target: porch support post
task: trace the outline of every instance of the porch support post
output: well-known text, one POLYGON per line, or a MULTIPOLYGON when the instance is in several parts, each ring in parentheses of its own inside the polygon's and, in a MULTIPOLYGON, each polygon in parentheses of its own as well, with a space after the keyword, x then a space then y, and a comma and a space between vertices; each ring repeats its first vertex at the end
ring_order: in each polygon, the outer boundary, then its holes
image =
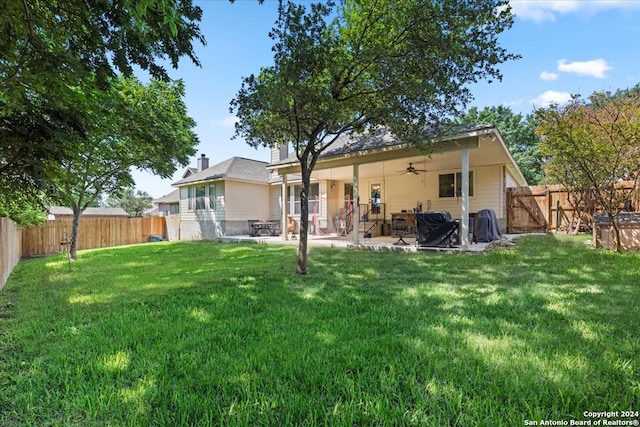
POLYGON ((462 177, 461 188, 461 213, 460 236, 460 242, 462 249, 468 249, 469 243, 468 233, 469 221, 469 150, 466 145, 462 150, 462 160, 461 173, 462 177))
POLYGON ((353 198, 354 196, 353 205, 353 243, 358 245, 359 241, 359 224, 360 220, 359 203, 359 165, 355 164, 353 167, 353 198))
POLYGON ((288 241, 288 216, 287 218, 288 204, 286 199, 287 191, 287 185, 288 181, 287 178, 287 174, 285 173, 282 178, 281 195, 281 236, 283 241, 288 241))

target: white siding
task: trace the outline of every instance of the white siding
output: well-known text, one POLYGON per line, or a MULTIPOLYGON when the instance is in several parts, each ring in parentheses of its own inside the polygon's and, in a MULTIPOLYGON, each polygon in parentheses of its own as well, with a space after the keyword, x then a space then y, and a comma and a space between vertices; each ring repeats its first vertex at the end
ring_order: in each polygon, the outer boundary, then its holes
POLYGON ((252 219, 268 219, 270 216, 270 189, 269 185, 263 184, 255 184, 232 181, 226 181, 225 192, 225 205, 226 221, 238 221, 252 219))
MULTIPOLYGON (((405 210, 412 211, 419 201, 423 204, 423 211, 449 211, 453 218, 461 218, 461 202, 459 198, 440 198, 438 192, 438 182, 440 174, 460 172, 454 169, 422 173, 418 175, 391 175, 384 179, 370 179, 361 181, 361 204, 369 203, 369 190, 372 183, 380 183, 382 187, 382 200, 386 207, 386 215, 388 220, 392 214, 405 210)), ((474 183, 474 194, 469 200, 469 208, 472 213, 482 209, 493 209, 498 217, 502 217, 504 213, 502 171, 501 165, 472 168, 474 183)))
POLYGON ((225 234, 224 220, 225 216, 225 184, 222 180, 214 183, 216 188, 215 203, 215 210, 208 209, 202 210, 188 210, 188 187, 180 187, 180 228, 179 232, 180 240, 213 240, 225 234))
POLYGON ((181 187, 180 190, 179 207, 181 218, 181 220, 190 219, 196 219, 192 212, 188 212, 188 191, 187 187, 181 187))
POLYGON ((216 189, 215 211, 209 210, 209 209, 197 211, 191 210, 188 209, 188 187, 180 187, 180 213, 182 221, 194 221, 204 219, 220 221, 225 220, 225 184, 222 180, 215 183, 216 189))
POLYGON ((513 177, 513 175, 508 171, 510 170, 505 170, 505 184, 506 188, 518 187, 519 186, 517 182, 513 177))
POLYGON ((269 163, 277 163, 280 159, 280 154, 279 148, 273 147, 270 150, 271 158, 271 162, 269 163))
POLYGON ((282 183, 277 185, 271 185, 269 191, 270 195, 269 200, 269 220, 281 220, 282 216, 282 206, 281 201, 282 183))

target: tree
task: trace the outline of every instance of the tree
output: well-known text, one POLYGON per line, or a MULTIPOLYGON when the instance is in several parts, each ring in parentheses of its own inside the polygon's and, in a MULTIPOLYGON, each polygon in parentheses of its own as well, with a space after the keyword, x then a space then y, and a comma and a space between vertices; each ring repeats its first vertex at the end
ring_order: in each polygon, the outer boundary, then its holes
POLYGON ((296 274, 306 274, 308 269, 307 242, 308 218, 308 198, 311 174, 319 156, 340 136, 355 132, 363 132, 384 126, 400 139, 426 147, 425 129, 436 130, 468 104, 472 96, 466 85, 484 78, 501 79, 497 64, 516 57, 498 46, 497 35, 512 25, 513 19, 507 1, 479 0, 462 3, 452 0, 438 1, 412 0, 345 0, 337 7, 331 2, 299 5, 282 0, 276 25, 270 34, 274 42, 274 65, 262 68, 259 74, 245 78, 229 109, 238 116, 235 137, 242 137, 251 146, 275 146, 292 143, 301 167, 301 227, 296 274))
POLYGON ((538 137, 535 133, 536 126, 534 116, 530 114, 524 117, 520 114, 514 114, 509 107, 499 106, 487 107, 480 111, 474 106, 460 118, 461 123, 474 124, 494 124, 499 130, 507 147, 521 170, 525 178, 530 185, 537 185, 542 181, 543 177, 542 167, 543 159, 539 153, 538 142, 538 137))
POLYGON ((142 217, 146 211, 152 208, 152 198, 148 193, 138 190, 137 191, 133 188, 127 188, 117 194, 109 196, 107 200, 107 205, 110 207, 116 207, 121 208, 127 212, 130 217, 142 217))
POLYGON ((0 52, 4 53, 0 66, 0 80, 3 84, 3 97, 9 109, 20 108, 26 95, 39 94, 58 104, 67 104, 75 98, 71 88, 80 84, 106 87, 116 75, 116 71, 128 76, 133 75, 133 65, 149 71, 152 77, 167 81, 168 75, 163 62, 168 61, 176 69, 181 57, 186 56, 199 66, 199 61, 194 53, 192 40, 205 42, 198 26, 203 10, 192 4, 192 0, 155 0, 80 2, 73 0, 6 0, 0 4, 0 52))
POLYGON ((32 195, 19 192, 9 195, 0 192, 0 217, 9 218, 18 224, 23 227, 40 224, 47 219, 45 211, 41 206, 44 205, 43 194, 32 195), (36 196, 36 200, 32 199, 36 196))
POLYGON ((83 136, 85 122, 92 120, 90 111, 83 109, 84 95, 78 88, 89 90, 108 90, 118 72, 131 77, 135 66, 148 71, 152 77, 164 80, 169 79, 165 63, 176 68, 181 57, 186 56, 199 66, 199 61, 194 52, 193 41, 205 43, 198 26, 203 11, 189 0, 86 1, 66 0, 5 0, 0 3, 0 81, 2 88, 0 95, 0 170, 3 180, 0 191, 8 196, 18 190, 38 193, 43 191, 48 180, 42 168, 45 163, 68 161, 75 149, 74 141, 66 137, 71 134, 83 136))
POLYGON ((88 94, 83 107, 93 112, 92 121, 85 124, 87 128, 83 135, 71 134, 69 139, 74 141, 76 151, 61 162, 48 162, 46 174, 54 188, 55 195, 62 204, 73 209, 74 215, 71 233, 70 258, 76 259, 77 240, 81 213, 104 194, 111 194, 134 185, 130 169, 134 167, 147 170, 166 178, 172 176, 178 165, 185 166, 195 151, 198 139, 192 129, 196 123, 187 115, 186 106, 182 100, 185 85, 180 81, 170 83, 154 80, 145 86, 133 78, 121 78, 111 84, 112 91, 93 91, 88 94))
POLYGON ((45 166, 51 162, 59 162, 72 150, 74 141, 69 135, 82 135, 84 131, 84 115, 72 110, 56 106, 45 106, 36 98, 25 100, 22 110, 7 110, 0 94, 0 167, 0 210, 18 223, 21 211, 44 211, 48 187, 45 166))
POLYGON ((637 186, 640 173, 640 85, 632 89, 615 92, 594 92, 587 101, 576 95, 564 106, 552 105, 548 108, 537 110, 536 115, 539 125, 536 131, 541 137, 540 148, 541 152, 547 159, 545 170, 549 179, 555 179, 571 191, 590 191, 600 208, 605 211, 614 230, 614 238, 617 251, 622 251, 619 228, 615 216, 627 207, 631 200, 633 191, 637 186), (631 180, 633 184, 632 192, 621 191, 618 184, 622 180, 631 180))

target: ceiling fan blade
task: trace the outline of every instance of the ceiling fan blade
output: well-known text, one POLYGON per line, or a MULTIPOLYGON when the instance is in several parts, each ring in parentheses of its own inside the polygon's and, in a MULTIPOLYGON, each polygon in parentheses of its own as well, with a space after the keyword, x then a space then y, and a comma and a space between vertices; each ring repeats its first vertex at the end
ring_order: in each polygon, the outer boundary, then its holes
POLYGON ((396 173, 412 175, 417 175, 422 172, 427 172, 427 170, 425 169, 417 169, 413 166, 411 161, 406 169, 399 171, 396 173))

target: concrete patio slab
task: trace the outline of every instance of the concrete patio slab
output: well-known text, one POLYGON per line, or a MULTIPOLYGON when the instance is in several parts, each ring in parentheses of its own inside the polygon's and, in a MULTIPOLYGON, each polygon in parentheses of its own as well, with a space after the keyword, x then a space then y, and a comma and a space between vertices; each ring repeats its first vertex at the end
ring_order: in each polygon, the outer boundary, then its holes
MULTIPOLYGON (((438 247, 417 247, 415 243, 415 238, 405 238, 407 245, 394 245, 398 238, 391 236, 380 236, 364 239, 360 239, 360 243, 354 244, 351 235, 344 236, 336 234, 326 234, 322 235, 309 235, 308 240, 308 246, 321 246, 371 250, 419 251, 448 252, 482 252, 497 245, 490 243, 472 243, 465 249, 461 247, 444 248, 438 247)), ((298 239, 284 241, 281 236, 260 236, 254 237, 247 235, 241 235, 237 236, 227 236, 219 238, 219 241, 228 242, 248 242, 268 244, 276 244, 299 245, 298 239)), ((504 235, 500 245, 506 246, 510 245, 513 239, 522 235, 518 234, 508 234, 504 235)))

